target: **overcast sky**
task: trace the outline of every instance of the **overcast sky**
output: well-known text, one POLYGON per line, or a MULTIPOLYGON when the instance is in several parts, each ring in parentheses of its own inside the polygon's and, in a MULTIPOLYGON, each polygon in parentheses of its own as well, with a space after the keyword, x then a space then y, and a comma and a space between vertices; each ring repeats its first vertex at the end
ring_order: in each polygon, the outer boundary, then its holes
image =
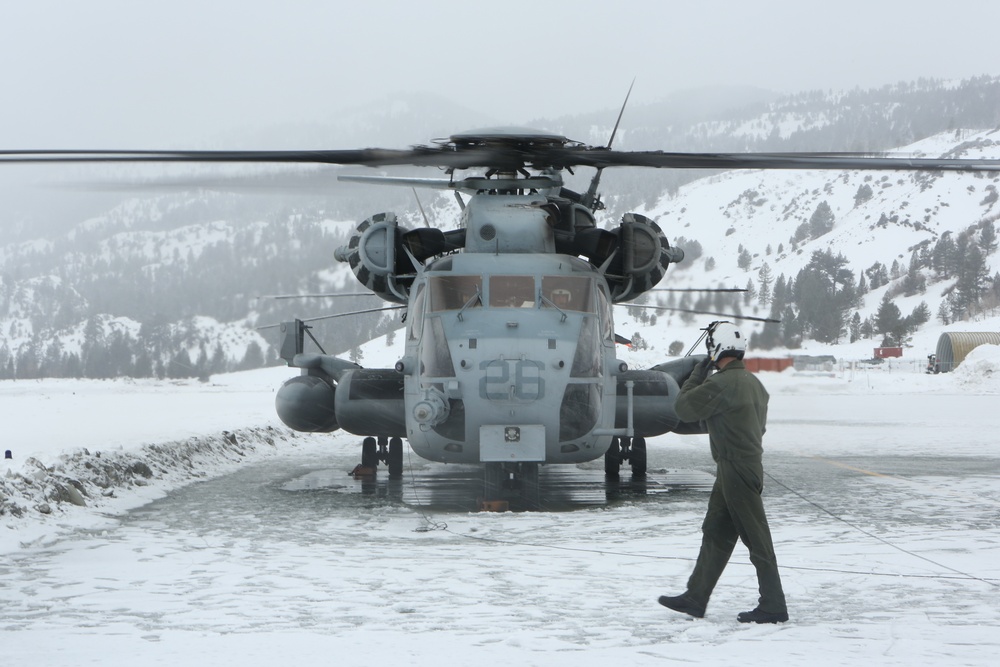
POLYGON ((231 127, 255 128, 297 120, 319 121, 336 115, 336 111, 403 91, 430 90, 508 123, 618 106, 633 76, 637 78, 632 104, 653 102, 674 91, 715 84, 751 85, 782 92, 876 86, 921 77, 958 79, 1000 72, 996 32, 1000 23, 1000 2, 989 0, 777 0, 692 2, 581 0, 344 1, 338 0, 152 0, 0 1, 0 148, 177 146, 211 139, 231 127))

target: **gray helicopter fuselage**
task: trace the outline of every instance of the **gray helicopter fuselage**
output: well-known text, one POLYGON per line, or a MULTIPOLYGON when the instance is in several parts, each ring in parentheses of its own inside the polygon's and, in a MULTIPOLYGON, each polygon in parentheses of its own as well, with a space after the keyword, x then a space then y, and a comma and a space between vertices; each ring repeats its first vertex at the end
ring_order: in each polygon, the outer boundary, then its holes
POLYGON ((392 369, 366 369, 324 354, 302 354, 302 322, 283 325, 292 335, 281 356, 304 373, 284 383, 275 400, 281 420, 296 430, 327 432, 340 428, 367 437, 368 446, 405 437, 416 455, 437 462, 511 464, 521 475, 535 463, 580 463, 605 456, 615 437, 630 438, 662 434, 680 426, 672 407, 681 381, 690 373, 689 363, 669 363, 647 371, 630 371, 616 356, 612 304, 646 290, 658 281, 667 265, 684 255, 671 249, 656 224, 638 215, 626 215, 616 232, 597 229, 591 210, 563 196, 558 173, 534 177, 466 178, 461 188, 475 190, 463 209, 458 230, 446 233, 435 229, 403 230, 392 212, 377 214, 359 224, 357 233, 335 254, 338 260, 349 263, 360 283, 388 301, 406 305, 405 353, 392 369))
POLYGON ((622 363, 616 359, 607 285, 587 262, 568 256, 529 253, 497 254, 463 252, 434 261, 414 285, 406 335, 406 355, 403 360, 407 439, 419 456, 440 462, 519 462, 574 463, 602 457, 610 444, 611 434, 600 434, 600 426, 615 423, 616 375, 622 363))

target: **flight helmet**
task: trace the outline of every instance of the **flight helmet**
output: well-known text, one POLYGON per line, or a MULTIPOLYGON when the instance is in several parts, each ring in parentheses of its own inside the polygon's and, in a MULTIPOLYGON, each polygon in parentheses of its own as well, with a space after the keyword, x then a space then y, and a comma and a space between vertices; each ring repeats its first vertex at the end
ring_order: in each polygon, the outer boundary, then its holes
POLYGON ((716 364, 721 358, 728 357, 743 358, 746 350, 746 339, 735 325, 727 321, 712 322, 708 329, 708 333, 706 337, 706 344, 711 361, 716 364))

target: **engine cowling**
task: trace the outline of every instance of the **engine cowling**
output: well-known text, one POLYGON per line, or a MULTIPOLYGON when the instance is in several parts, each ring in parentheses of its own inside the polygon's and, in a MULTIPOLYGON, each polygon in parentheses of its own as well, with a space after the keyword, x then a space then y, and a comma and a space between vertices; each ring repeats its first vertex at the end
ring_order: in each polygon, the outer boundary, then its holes
POLYGON ((657 224, 647 217, 636 213, 627 213, 615 233, 618 237, 617 242, 617 253, 605 273, 612 292, 612 300, 617 303, 630 300, 655 286, 663 276, 670 263, 676 263, 683 260, 684 254, 681 249, 672 247, 657 224))
POLYGON ((339 248, 335 251, 335 258, 339 261, 348 263, 360 283, 385 300, 402 304, 406 304, 412 276, 405 279, 398 278, 402 274, 413 274, 414 267, 402 248, 402 238, 407 230, 398 226, 396 214, 389 212, 374 215, 360 223, 346 246, 339 248))
POLYGON ((704 424, 683 422, 677 417, 674 406, 682 384, 687 380, 697 363, 704 359, 704 355, 694 355, 662 363, 649 370, 627 371, 617 376, 616 428, 625 428, 628 424, 628 380, 633 382, 634 429, 636 436, 648 437, 670 432, 681 434, 703 434, 707 432, 704 424))
POLYGON ((355 434, 369 436, 406 437, 405 408, 403 388, 403 376, 393 369, 359 369, 345 372, 339 380, 335 400, 337 419, 342 429, 355 434))

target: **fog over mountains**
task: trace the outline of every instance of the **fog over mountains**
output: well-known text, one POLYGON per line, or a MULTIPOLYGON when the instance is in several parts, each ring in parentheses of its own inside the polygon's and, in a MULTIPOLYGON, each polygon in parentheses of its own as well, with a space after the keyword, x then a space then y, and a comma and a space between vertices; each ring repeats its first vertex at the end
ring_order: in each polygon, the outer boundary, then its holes
MULTIPOLYGON (((165 173, 179 181, 207 169, 3 168, 0 185, 0 377, 160 375, 179 377, 258 366, 275 360, 276 333, 254 328, 290 319, 379 306, 376 298, 276 302, 265 295, 361 290, 347 267, 334 262, 333 253, 359 221, 381 211, 395 211, 409 228, 423 224, 412 191, 335 182, 336 169, 268 171, 250 188, 223 179, 211 189, 166 188, 150 192, 28 187, 26 183, 131 181, 165 173)), ((860 338, 904 344, 928 324, 991 314, 1000 302, 995 222, 999 216, 996 175, 838 172, 704 172, 622 169, 604 173, 602 223, 612 223, 628 210, 650 215, 689 255, 685 263, 669 270, 660 287, 750 287, 753 294, 699 305, 782 317, 782 326, 756 329, 758 347, 793 349, 808 341, 843 342, 860 338)), ((707 89, 626 110, 614 146, 625 150, 724 151, 901 151, 968 157, 1000 157, 1000 77, 982 77, 959 82, 925 80, 870 90, 811 92, 783 98, 753 89, 707 89)), ((255 137, 220 137, 217 147, 301 148, 400 147, 429 141, 494 121, 430 95, 391 100, 321 125, 279 127, 255 137)), ((370 314, 316 325, 315 334, 331 353, 344 352, 399 325, 398 318, 370 314)), ((596 146, 606 144, 618 112, 608 100, 608 109, 526 122, 596 146)), ((670 341, 684 333, 658 331, 664 326, 684 327, 692 324, 664 314, 655 319, 634 309, 618 315, 623 334, 670 341)), ((418 193, 432 225, 452 227, 459 209, 450 193, 418 193)), ((248 175, 246 169, 223 168, 211 173, 248 175)), ((592 174, 580 172, 570 182, 586 183, 592 174)))

